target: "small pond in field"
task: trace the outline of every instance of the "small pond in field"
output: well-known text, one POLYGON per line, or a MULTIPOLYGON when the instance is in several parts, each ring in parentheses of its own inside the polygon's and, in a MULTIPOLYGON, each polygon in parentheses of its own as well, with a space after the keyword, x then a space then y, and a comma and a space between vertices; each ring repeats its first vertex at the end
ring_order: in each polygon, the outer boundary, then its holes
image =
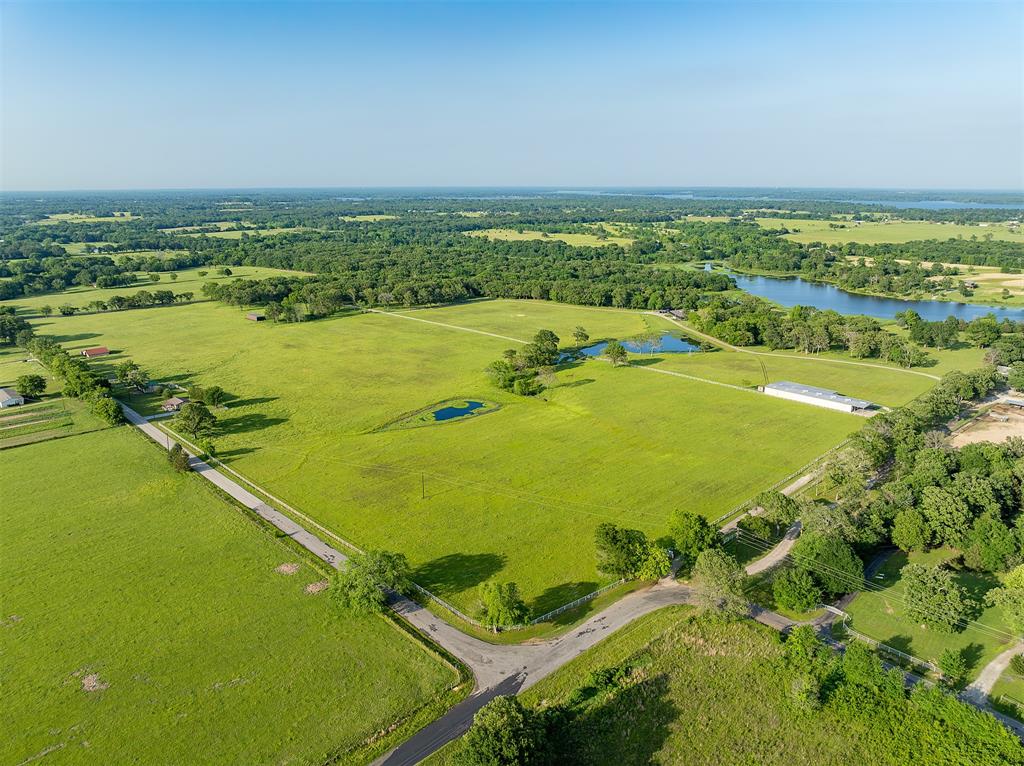
POLYGON ((433 411, 433 417, 434 421, 446 421, 462 417, 471 414, 472 412, 485 406, 484 402, 479 401, 467 400, 463 406, 449 405, 445 406, 433 411))
MULTIPOLYGON (((701 351, 701 347, 698 345, 672 334, 664 334, 656 341, 624 340, 620 341, 627 351, 640 354, 663 353, 691 353, 701 351)), ((608 344, 608 340, 579 349, 582 354, 589 357, 601 356, 608 344)))

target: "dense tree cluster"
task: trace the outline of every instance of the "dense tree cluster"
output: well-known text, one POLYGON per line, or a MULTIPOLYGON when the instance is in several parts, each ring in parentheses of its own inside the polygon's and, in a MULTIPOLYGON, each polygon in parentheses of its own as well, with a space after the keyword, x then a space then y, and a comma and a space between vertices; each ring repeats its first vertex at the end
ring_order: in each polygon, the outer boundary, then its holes
POLYGON ((489 365, 486 371, 491 380, 498 387, 523 396, 534 396, 544 389, 542 378, 550 373, 560 356, 558 345, 561 339, 551 330, 540 330, 531 341, 519 349, 510 349, 505 352, 502 359, 496 361, 489 365))
POLYGON ((838 349, 846 351, 855 358, 881 358, 905 367, 920 366, 928 361, 928 355, 914 344, 899 336, 883 329, 877 321, 864 316, 846 316, 833 311, 797 306, 783 312, 755 296, 744 295, 737 297, 711 296, 689 313, 689 320, 695 327, 728 343, 739 346, 764 345, 772 349, 794 349, 809 353, 815 353, 838 349))
POLYGON ((668 574, 671 564, 667 553, 663 548, 647 538, 642 531, 625 528, 606 522, 599 525, 595 532, 595 543, 598 561, 597 568, 602 573, 624 579, 656 580, 668 574))
POLYGON ((17 315, 14 306, 0 306, 0 345, 7 345, 14 344, 20 336, 24 338, 30 337, 33 333, 30 325, 27 320, 17 315))
MULTIPOLYGON (((964 296, 970 295, 970 288, 964 283, 970 281, 963 269, 944 265, 953 264, 995 266, 1015 272, 1024 267, 1024 244, 994 240, 991 235, 982 233, 980 237, 968 239, 927 240, 896 244, 889 243, 869 245, 853 243, 827 245, 819 243, 789 247, 745 249, 730 255, 728 261, 735 269, 799 275, 807 279, 831 282, 846 290, 880 293, 901 296, 956 289, 964 296)), ((779 234, 789 233, 787 229, 780 229, 779 234)))
POLYGON ((17 341, 19 345, 28 349, 62 384, 62 393, 67 396, 81 399, 89 403, 92 412, 109 424, 116 425, 125 421, 120 405, 110 396, 109 384, 106 379, 91 370, 87 362, 80 357, 73 357, 49 336, 41 336, 31 337, 26 334, 21 334, 17 341))

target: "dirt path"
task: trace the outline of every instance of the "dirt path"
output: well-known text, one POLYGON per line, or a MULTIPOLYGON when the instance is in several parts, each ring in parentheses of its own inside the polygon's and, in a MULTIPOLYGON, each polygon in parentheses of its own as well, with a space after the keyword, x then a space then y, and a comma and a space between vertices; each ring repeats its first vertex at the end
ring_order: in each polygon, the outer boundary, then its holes
POLYGON ((963 690, 961 698, 974 704, 983 704, 987 702, 993 688, 999 678, 1009 666, 1012 658, 1024 652, 1024 643, 1019 642, 1010 648, 1002 652, 983 668, 976 679, 963 690))

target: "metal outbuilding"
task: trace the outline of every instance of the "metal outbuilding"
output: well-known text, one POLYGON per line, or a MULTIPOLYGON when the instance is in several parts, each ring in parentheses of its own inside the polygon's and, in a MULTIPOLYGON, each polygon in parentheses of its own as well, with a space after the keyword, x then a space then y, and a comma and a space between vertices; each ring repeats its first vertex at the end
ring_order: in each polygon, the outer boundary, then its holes
POLYGON ((767 395, 850 413, 875 408, 875 404, 869 401, 843 395, 835 391, 788 381, 780 381, 765 385, 760 389, 767 395))

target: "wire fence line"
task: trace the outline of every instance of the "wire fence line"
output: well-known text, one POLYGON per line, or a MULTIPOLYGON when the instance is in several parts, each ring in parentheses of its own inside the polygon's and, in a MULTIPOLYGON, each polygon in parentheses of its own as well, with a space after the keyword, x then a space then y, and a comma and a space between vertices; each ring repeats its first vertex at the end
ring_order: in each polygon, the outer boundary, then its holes
POLYGON ((623 578, 616 581, 587 594, 531 620, 528 625, 538 624, 587 602, 612 589, 627 582, 627 578, 623 578))
POLYGON ((842 627, 848 634, 861 641, 868 644, 885 653, 896 657, 914 666, 925 667, 937 673, 942 673, 941 669, 936 665, 913 655, 909 654, 878 640, 865 635, 849 626, 849 615, 845 611, 829 605, 822 605, 822 607, 836 615, 841 615, 843 619, 842 627))
MULTIPOLYGON (((770 491, 775 490, 807 472, 846 446, 851 441, 848 437, 835 446, 784 477, 763 491, 770 491)), ((754 496, 737 505, 711 523, 718 525, 736 515, 751 508, 755 505, 757 496, 754 496)))

